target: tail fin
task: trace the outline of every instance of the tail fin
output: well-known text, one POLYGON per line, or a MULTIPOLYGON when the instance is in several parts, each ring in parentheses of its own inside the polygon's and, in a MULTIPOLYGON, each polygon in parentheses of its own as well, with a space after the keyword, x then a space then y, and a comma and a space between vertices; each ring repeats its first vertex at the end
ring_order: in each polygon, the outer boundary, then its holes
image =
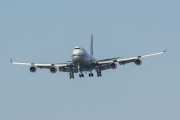
POLYGON ((93 57, 93 34, 91 34, 91 42, 90 49, 90 53, 93 57))

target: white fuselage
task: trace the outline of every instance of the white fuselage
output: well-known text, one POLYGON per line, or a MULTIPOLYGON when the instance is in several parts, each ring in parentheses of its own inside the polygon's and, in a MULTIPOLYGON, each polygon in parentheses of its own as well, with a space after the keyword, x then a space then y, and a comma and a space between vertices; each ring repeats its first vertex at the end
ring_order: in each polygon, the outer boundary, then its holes
POLYGON ((87 68, 88 70, 88 65, 89 67, 92 62, 93 61, 97 60, 83 48, 78 46, 74 48, 72 52, 72 61, 75 66, 82 68, 87 68))

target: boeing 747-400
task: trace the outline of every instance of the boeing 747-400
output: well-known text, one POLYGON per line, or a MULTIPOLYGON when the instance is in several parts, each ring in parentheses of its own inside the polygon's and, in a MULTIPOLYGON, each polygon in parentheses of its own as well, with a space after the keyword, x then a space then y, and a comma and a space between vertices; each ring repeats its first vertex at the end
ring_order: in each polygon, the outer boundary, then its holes
POLYGON ((56 73, 57 71, 57 70, 61 72, 65 72, 69 73, 70 79, 73 78, 74 80, 74 73, 79 73, 79 77, 81 78, 85 77, 84 76, 83 72, 87 72, 89 73, 89 77, 93 77, 93 75, 92 71, 95 70, 97 73, 97 77, 101 77, 102 75, 101 71, 111 69, 116 69, 117 67, 117 63, 121 64, 119 65, 124 65, 128 63, 134 63, 139 66, 140 64, 141 66, 142 62, 140 58, 152 56, 162 54, 166 52, 166 50, 161 52, 157 52, 152 54, 148 54, 139 56, 124 58, 119 57, 115 58, 104 59, 102 60, 98 60, 93 57, 93 35, 91 35, 91 42, 90 49, 90 53, 89 53, 83 48, 79 46, 77 46, 73 49, 71 59, 73 60, 66 63, 51 63, 47 64, 41 63, 36 63, 18 62, 14 62, 11 58, 11 63, 15 64, 26 65, 30 65, 30 72, 35 73, 38 67, 39 68, 49 69, 51 73, 56 73))

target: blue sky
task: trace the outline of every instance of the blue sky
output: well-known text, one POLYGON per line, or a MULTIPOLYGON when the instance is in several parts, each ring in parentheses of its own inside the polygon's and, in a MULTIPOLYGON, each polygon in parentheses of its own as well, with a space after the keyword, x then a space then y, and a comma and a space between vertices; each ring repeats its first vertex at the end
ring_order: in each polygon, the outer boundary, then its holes
POLYGON ((117 120, 180 120, 180 89, 179 64, 180 58, 179 53, 180 49, 179 45, 180 33, 180 1, 176 0, 153 0, 149 1, 139 0, 110 0, 112 1, 94 0, 88 1, 78 0, 74 1, 70 0, 33 0, 29 1, 17 0, 0 0, 0 59, 1 63, 0 76, 0 120, 50 120, 48 119, 57 120, 61 119, 66 120, 93 120, 100 120, 98 119, 108 120, 112 119, 117 120), (11 65, 9 58, 13 58, 13 60, 18 61, 44 63, 62 63, 70 60, 71 53, 74 46, 79 45, 89 51, 90 43, 90 35, 94 33, 94 56, 98 59, 117 57, 127 57, 139 55, 161 51, 168 47, 168 52, 162 55, 145 58, 142 59, 143 64, 139 67, 132 63, 124 66, 120 66, 115 70, 102 71, 103 78, 90 78, 86 74, 84 79, 80 79, 76 73, 74 80, 70 80, 68 73, 60 73, 52 74, 47 70, 40 70, 39 68, 35 74, 29 73, 29 66, 11 65))

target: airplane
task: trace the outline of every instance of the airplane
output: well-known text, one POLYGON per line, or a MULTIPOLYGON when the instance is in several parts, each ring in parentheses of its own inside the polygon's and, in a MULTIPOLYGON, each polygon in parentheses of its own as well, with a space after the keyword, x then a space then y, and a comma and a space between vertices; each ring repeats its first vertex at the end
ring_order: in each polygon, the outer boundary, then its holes
POLYGON ((70 79, 74 79, 74 73, 79 73, 79 77, 82 78, 84 78, 84 76, 83 72, 87 73, 88 71, 89 73, 89 77, 93 77, 94 76, 92 72, 94 70, 96 71, 97 75, 97 77, 102 77, 102 75, 101 71, 111 69, 116 69, 117 67, 117 63, 119 63, 119 65, 124 65, 128 63, 134 63, 139 66, 142 64, 142 60, 139 58, 142 58, 157 55, 165 53, 167 49, 167 47, 165 51, 153 53, 154 54, 148 54, 139 56, 124 58, 119 57, 115 58, 104 59, 100 60, 95 59, 95 58, 93 55, 93 36, 91 33, 91 38, 90 53, 89 53, 83 48, 79 46, 77 46, 73 49, 71 58, 72 60, 73 61, 68 61, 65 63, 50 63, 46 64, 42 63, 36 63, 18 62, 14 62, 11 58, 11 63, 13 64, 26 65, 30 65, 30 72, 35 73, 38 67, 39 68, 49 69, 51 73, 55 73, 57 72, 57 68, 60 72, 65 72, 69 73, 69 75, 70 79))

